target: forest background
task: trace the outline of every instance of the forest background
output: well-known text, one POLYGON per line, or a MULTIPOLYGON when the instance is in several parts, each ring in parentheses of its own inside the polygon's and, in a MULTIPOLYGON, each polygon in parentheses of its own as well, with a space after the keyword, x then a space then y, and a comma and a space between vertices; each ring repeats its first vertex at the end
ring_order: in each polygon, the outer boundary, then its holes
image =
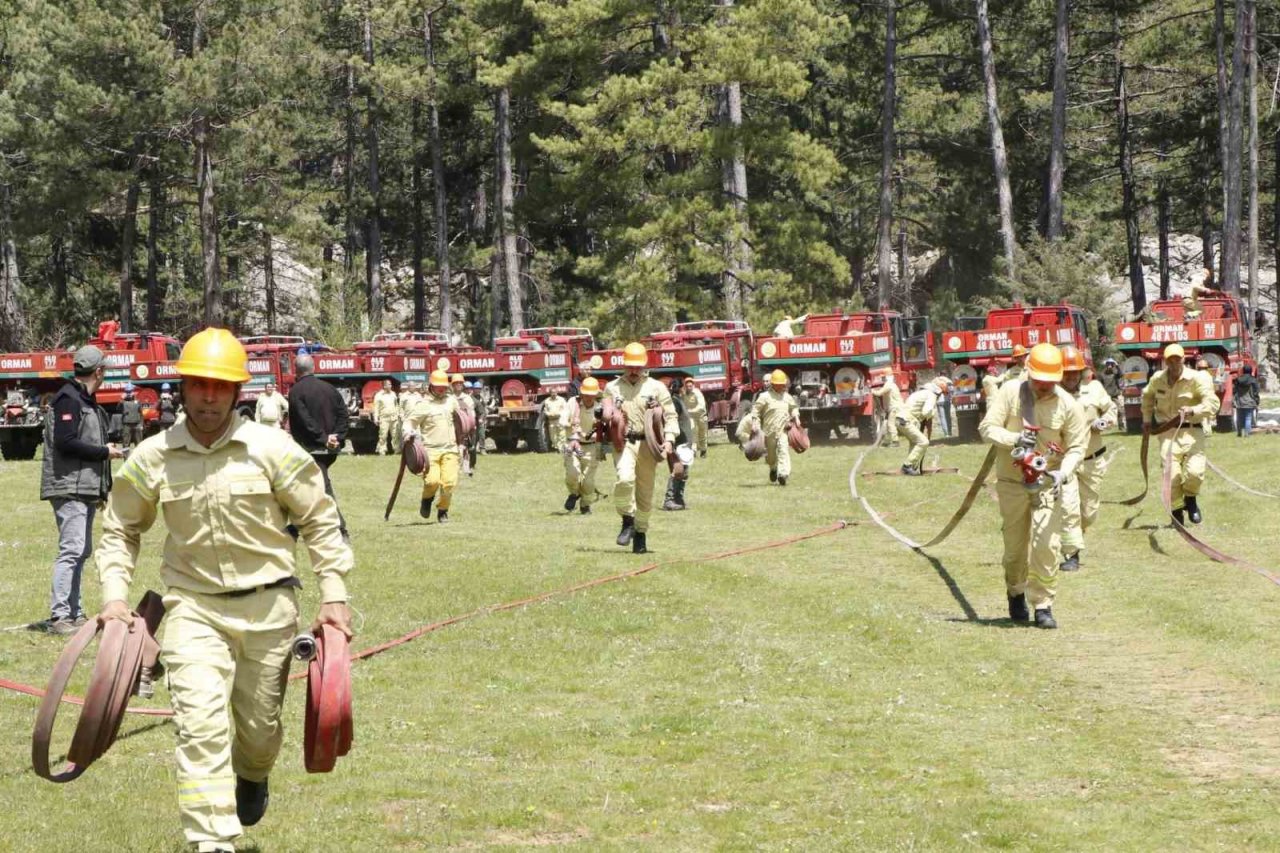
POLYGON ((75 345, 103 318, 183 336, 212 321, 249 333, 302 333, 340 346, 385 328, 438 328, 473 344, 522 325, 586 325, 611 344, 690 318, 743 318, 766 330, 784 313, 875 306, 929 314, 938 330, 959 315, 1011 300, 1072 299, 1108 325, 1163 292, 1179 295, 1207 264, 1218 286, 1275 311, 1275 259, 1280 249, 1280 6, 1248 0, 886 0, 862 3, 829 0, 228 0, 0 0, 0 351, 75 345))

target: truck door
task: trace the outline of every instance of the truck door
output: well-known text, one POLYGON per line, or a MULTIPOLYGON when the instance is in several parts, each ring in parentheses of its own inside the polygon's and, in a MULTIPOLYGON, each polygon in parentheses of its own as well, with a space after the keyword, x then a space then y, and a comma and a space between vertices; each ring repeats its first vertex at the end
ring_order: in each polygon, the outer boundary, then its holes
POLYGON ((929 367, 934 363, 928 317, 893 317, 893 328, 895 343, 899 350, 904 366, 929 367))

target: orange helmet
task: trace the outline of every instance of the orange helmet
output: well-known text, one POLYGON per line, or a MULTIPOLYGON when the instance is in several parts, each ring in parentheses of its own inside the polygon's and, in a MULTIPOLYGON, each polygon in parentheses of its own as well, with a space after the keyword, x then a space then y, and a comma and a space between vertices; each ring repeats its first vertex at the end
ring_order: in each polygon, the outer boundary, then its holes
POLYGON ((449 382, 451 384, 465 382, 463 375, 459 373, 455 373, 450 377, 449 382))
POLYGON ((586 377, 582 382, 579 389, 580 396, 597 396, 600 392, 600 388, 598 380, 593 377, 586 377))
POLYGON ((1028 355, 1028 351, 1026 347, 1020 344, 1015 344, 1012 350, 1012 357, 1016 359, 1024 357, 1028 355))
POLYGON ((1081 371, 1085 370, 1087 366, 1083 354, 1073 345, 1069 344, 1061 348, 1064 371, 1081 371))
POLYGON ((1027 364, 1029 376, 1034 380, 1049 382, 1057 382, 1061 380, 1064 368, 1063 352, 1054 345, 1049 343, 1041 343, 1032 348, 1028 356, 1027 364))
POLYGON ((623 364, 626 367, 647 367, 647 350, 643 344, 637 342, 627 343, 624 349, 623 364))

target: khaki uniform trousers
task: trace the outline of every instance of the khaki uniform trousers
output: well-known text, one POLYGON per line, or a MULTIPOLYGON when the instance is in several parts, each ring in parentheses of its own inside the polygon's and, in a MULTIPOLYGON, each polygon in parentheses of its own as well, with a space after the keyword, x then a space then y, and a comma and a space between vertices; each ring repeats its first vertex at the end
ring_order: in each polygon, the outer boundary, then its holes
POLYGON ((891 415, 884 417, 884 431, 881 441, 882 446, 896 447, 899 442, 898 418, 891 415))
POLYGON ((1178 430, 1162 439, 1160 447, 1161 465, 1172 447, 1171 506, 1175 510, 1185 508, 1185 496, 1197 496, 1203 481, 1207 464, 1206 451, 1207 439, 1201 426, 1194 425, 1178 430))
POLYGON ((1025 593, 1029 604, 1034 610, 1051 607, 1055 596, 1060 553, 1060 540, 1063 521, 1062 502, 1055 499, 1052 488, 1033 492, 1026 490, 1021 483, 999 480, 996 485, 1000 512, 1002 517, 1003 549, 1002 561, 1008 596, 1015 596, 1025 593))
POLYGON ((616 463, 616 481, 613 494, 615 507, 620 515, 634 517, 636 532, 646 532, 652 508, 652 499, 655 480, 655 470, 659 461, 648 448, 647 443, 642 440, 627 441, 616 463))
POLYGON ((553 451, 559 451, 566 443, 568 439, 568 434, 566 428, 561 425, 558 418, 557 418, 547 424, 549 436, 550 446, 553 451))
POLYGON ((707 438, 708 432, 708 419, 705 414, 691 417, 694 434, 694 442, 695 450, 700 453, 706 451, 708 446, 707 438))
POLYGON ((436 507, 441 510, 449 509, 454 491, 459 481, 460 461, 459 452, 455 449, 447 450, 428 450, 429 468, 425 475, 422 496, 423 500, 437 500, 436 507))
POLYGON ((569 494, 579 496, 581 506, 589 508, 596 500, 596 474, 598 467, 604 456, 602 448, 595 442, 581 442, 582 457, 565 449, 564 454, 565 484, 569 494))
POLYGON ((1081 463, 1072 478, 1063 484, 1061 498, 1063 506, 1063 518, 1062 549, 1064 554, 1076 553, 1084 549, 1084 534, 1096 521, 1100 505, 1100 487, 1109 463, 1105 454, 1094 459, 1081 463))
POLYGON ((911 445, 911 449, 905 463, 911 466, 919 466, 923 461, 926 451, 930 444, 930 439, 923 431, 920 424, 912 417, 898 418, 898 427, 907 438, 911 445))
POLYGON ((400 419, 393 416, 386 416, 379 422, 378 427, 379 432, 378 436, 377 455, 385 455, 389 446, 392 454, 397 453, 399 448, 400 419))
POLYGON ((236 813, 235 783, 237 775, 254 782, 267 779, 282 744, 281 708, 289 669, 291 641, 298 629, 298 609, 294 589, 276 588, 239 596, 206 595, 173 588, 164 597, 166 612, 161 646, 177 731, 177 772, 179 813, 186 841, 213 850, 217 841, 226 844, 243 832, 236 813))
POLYGON ((770 471, 776 470, 779 477, 789 477, 791 472, 790 446, 785 432, 765 436, 766 460, 770 471))

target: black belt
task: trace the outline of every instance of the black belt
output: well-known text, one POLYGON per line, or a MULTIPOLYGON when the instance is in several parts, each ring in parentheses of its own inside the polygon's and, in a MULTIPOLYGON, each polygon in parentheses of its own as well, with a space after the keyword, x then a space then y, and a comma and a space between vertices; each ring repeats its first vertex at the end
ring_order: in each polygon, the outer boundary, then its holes
POLYGON ((295 576, 289 576, 266 584, 243 589, 226 591, 214 594, 226 597, 233 598, 241 597, 271 589, 284 588, 300 589, 303 583, 295 576))
POLYGON ((1081 461, 1087 462, 1097 458, 1105 454, 1106 450, 1106 446, 1102 446, 1096 451, 1092 454, 1086 457, 1081 461))
POLYGON ((637 433, 628 432, 626 435, 626 441, 640 441, 645 440, 646 436, 643 432, 637 433))

